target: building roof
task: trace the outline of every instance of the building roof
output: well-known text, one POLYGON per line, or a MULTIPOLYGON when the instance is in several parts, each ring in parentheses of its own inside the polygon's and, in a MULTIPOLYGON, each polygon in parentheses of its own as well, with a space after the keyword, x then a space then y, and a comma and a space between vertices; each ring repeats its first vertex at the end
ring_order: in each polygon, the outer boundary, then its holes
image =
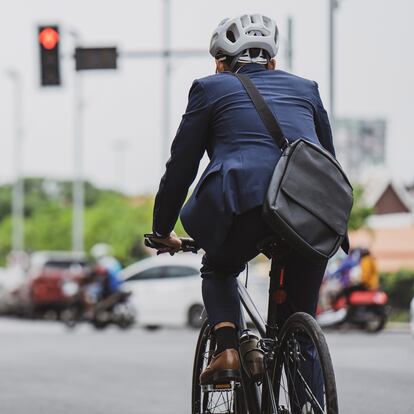
POLYGON ((414 198, 410 191, 406 187, 390 177, 384 176, 378 176, 367 179, 363 185, 364 189, 363 201, 365 205, 371 207, 380 214, 403 213, 401 212, 414 213, 414 198))

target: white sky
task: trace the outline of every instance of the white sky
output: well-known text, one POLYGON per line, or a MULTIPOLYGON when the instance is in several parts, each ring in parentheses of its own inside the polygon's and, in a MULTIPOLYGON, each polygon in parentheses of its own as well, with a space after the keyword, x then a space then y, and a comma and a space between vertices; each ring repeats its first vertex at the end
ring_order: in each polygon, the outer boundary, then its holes
MULTIPOLYGON (((48 89, 39 87, 38 50, 36 40, 36 25, 60 23, 63 54, 70 55, 74 42, 66 32, 74 28, 82 35, 84 46, 118 46, 121 51, 160 49, 162 40, 162 0, 145 1, 51 0, 0 0, 0 48, 2 56, 0 63, 0 182, 10 181, 13 177, 12 154, 12 85, 3 72, 10 67, 18 69, 24 77, 24 99, 25 135, 23 161, 25 175, 71 178, 73 170, 72 140, 73 110, 73 62, 68 58, 61 62, 64 87, 48 89)), ((388 165, 391 173, 407 182, 414 181, 413 109, 414 85, 413 29, 412 20, 414 5, 410 0, 342 0, 337 15, 337 117, 385 117, 388 121, 388 165)), ((161 126, 161 64, 158 60, 142 61, 120 60, 118 71, 95 71, 84 74, 85 115, 84 126, 84 156, 86 177, 101 186, 117 186, 123 180, 122 189, 132 193, 148 191, 155 193, 160 177, 162 131, 161 126), (114 151, 115 140, 127 140, 127 149, 122 160, 114 151)), ((207 54, 211 32, 222 18, 247 13, 259 12, 275 18, 284 36, 288 14, 294 17, 294 73, 318 81, 323 98, 327 99, 328 86, 327 67, 327 0, 262 0, 254 2, 245 0, 172 0, 172 47, 178 49, 189 48, 206 49, 206 57, 174 61, 171 115, 171 141, 185 107, 188 91, 193 79, 212 73, 213 65, 207 54)), ((279 56, 279 67, 285 67, 283 42, 279 56)))

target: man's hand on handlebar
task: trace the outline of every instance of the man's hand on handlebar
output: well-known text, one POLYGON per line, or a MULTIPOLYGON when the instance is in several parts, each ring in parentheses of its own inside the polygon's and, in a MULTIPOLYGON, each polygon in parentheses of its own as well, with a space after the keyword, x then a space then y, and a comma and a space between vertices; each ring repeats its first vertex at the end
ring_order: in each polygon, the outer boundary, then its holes
POLYGON ((173 255, 176 253, 181 250, 182 245, 182 241, 177 236, 175 232, 171 232, 171 234, 166 238, 158 238, 154 235, 151 236, 151 240, 157 244, 161 245, 163 246, 157 247, 157 251, 160 253, 170 253, 168 254, 173 255))
POLYGON ((144 234, 144 242, 146 246, 152 248, 156 249, 158 254, 163 253, 168 253, 171 255, 173 255, 179 251, 196 253, 201 249, 197 245, 193 239, 184 237, 178 238, 174 232, 167 238, 160 238, 153 234, 144 234))

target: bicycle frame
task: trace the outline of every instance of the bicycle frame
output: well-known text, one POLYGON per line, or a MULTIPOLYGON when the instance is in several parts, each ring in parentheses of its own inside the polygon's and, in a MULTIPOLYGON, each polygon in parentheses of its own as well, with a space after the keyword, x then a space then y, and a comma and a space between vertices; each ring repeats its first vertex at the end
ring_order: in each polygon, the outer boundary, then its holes
MULTIPOLYGON (((238 278, 238 291, 241 303, 240 316, 240 325, 241 331, 248 329, 246 320, 244 316, 243 309, 246 311, 262 338, 274 339, 277 338, 278 329, 277 322, 277 305, 285 300, 284 291, 284 265, 279 261, 275 260, 272 254, 271 269, 269 273, 269 286, 267 323, 263 318, 257 308, 243 283, 238 278), (275 294, 281 294, 281 296, 275 296, 275 294)), ((268 395, 270 395, 270 402, 267 398, 267 393, 262 389, 262 394, 255 383, 251 383, 242 371, 242 385, 248 395, 247 402, 249 410, 252 414, 259 414, 265 412, 262 410, 267 408, 261 405, 269 406, 269 403, 273 413, 277 414, 278 410, 274 401, 270 375, 268 369, 265 369, 265 377, 262 386, 267 388, 268 395)), ((274 361, 270 361, 272 365, 274 361)))
MULTIPOLYGON (((238 289, 239 295, 242 305, 241 310, 245 309, 251 319, 258 330, 261 336, 266 336, 266 323, 257 308, 250 296, 246 288, 240 280, 238 280, 238 289)), ((242 330, 247 329, 247 325, 242 311, 241 316, 243 326, 241 326, 242 330)))

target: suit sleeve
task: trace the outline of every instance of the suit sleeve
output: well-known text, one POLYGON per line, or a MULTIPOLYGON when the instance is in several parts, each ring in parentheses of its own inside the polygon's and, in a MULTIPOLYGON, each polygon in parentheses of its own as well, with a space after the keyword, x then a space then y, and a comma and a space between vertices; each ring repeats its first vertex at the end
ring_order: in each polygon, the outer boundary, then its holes
POLYGON ((160 182, 159 189, 156 195, 153 216, 153 232, 164 235, 168 234, 173 230, 186 197, 190 186, 196 177, 200 161, 205 151, 208 135, 210 107, 205 92, 199 82, 195 81, 190 90, 187 108, 171 147, 171 152, 170 157, 166 165, 166 170, 160 182))
POLYGON ((315 126, 317 135, 321 145, 335 157, 335 151, 333 143, 332 132, 330 124, 327 113, 325 109, 321 100, 317 83, 315 82, 314 98, 315 102, 315 126))

